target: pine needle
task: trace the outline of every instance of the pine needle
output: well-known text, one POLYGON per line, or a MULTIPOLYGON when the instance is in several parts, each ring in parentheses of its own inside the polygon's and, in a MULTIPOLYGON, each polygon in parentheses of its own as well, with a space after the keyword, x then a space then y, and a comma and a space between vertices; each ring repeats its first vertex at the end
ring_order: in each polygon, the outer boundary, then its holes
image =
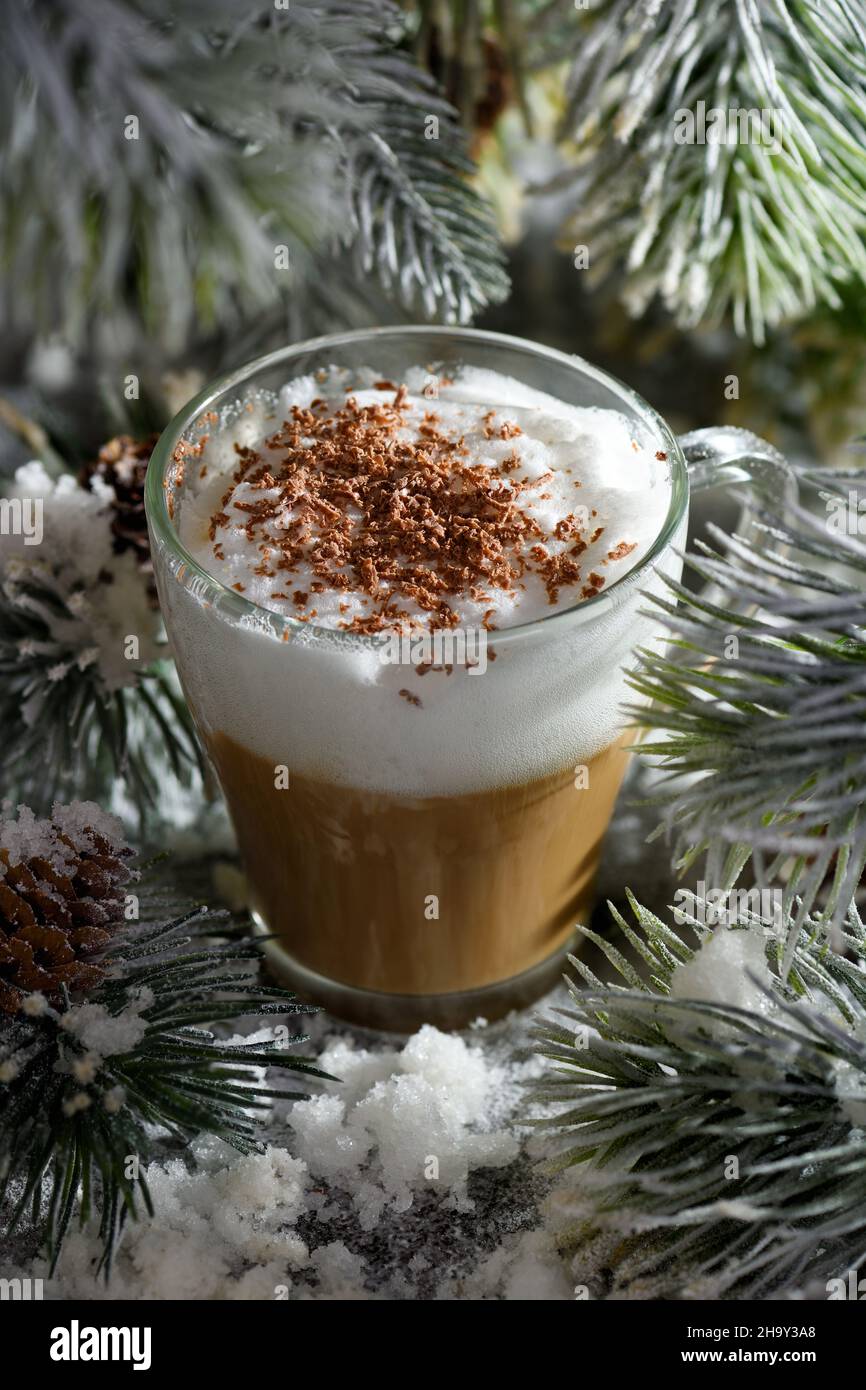
MULTIPOLYGON (((636 928, 630 929, 656 963, 657 981, 581 987, 569 980, 571 1007, 539 1022, 536 1048, 552 1062, 552 1074, 534 1090, 546 1111, 535 1123, 550 1137, 548 1166, 555 1173, 574 1172, 556 1193, 560 1244, 578 1272, 600 1236, 605 1236, 615 1292, 642 1291, 639 1296, 761 1298, 796 1289, 800 1281, 843 1278, 861 1263, 866 1242, 866 1143, 861 1125, 866 1114, 866 930, 854 904, 848 906, 843 933, 844 956, 832 951, 826 929, 817 918, 775 920, 738 904, 715 932, 760 932, 767 964, 766 1008, 671 995, 676 962, 660 949, 671 930, 633 900, 636 928), (795 942, 788 978, 780 963, 792 932, 795 942)), ((710 936, 707 900, 688 894, 677 918, 704 943, 710 936)), ((679 961, 693 961, 697 952, 678 936, 679 961)))
POLYGON ((270 1110, 273 1100, 306 1098, 308 1091, 262 1085, 256 1069, 265 1067, 285 1077, 330 1079, 312 1059, 292 1050, 307 1041, 305 1034, 286 1034, 286 1041, 224 1042, 216 1028, 235 1018, 287 1017, 316 1012, 287 991, 259 981, 259 948, 223 914, 199 909, 155 926, 147 920, 121 928, 100 961, 109 973, 85 1001, 119 1020, 128 1010, 145 1025, 138 1040, 108 1056, 95 1058, 78 1035, 65 1026, 66 1010, 43 1009, 0 1016, 0 1225, 7 1235, 29 1214, 47 1247, 54 1267, 76 1212, 81 1226, 97 1214, 103 1247, 101 1267, 107 1279, 113 1253, 125 1221, 152 1209, 146 1181, 146 1164, 163 1153, 167 1138, 183 1146, 205 1132, 246 1153, 261 1149, 259 1111, 270 1110), (148 943, 148 966, 139 969, 143 942, 148 943))

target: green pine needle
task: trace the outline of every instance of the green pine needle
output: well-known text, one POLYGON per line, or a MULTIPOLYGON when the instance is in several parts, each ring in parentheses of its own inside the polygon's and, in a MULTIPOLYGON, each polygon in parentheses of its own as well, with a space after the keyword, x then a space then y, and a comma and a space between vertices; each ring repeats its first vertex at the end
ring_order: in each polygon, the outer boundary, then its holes
POLYGON ((603 1238, 606 1266, 615 1269, 615 1290, 650 1296, 761 1298, 796 1288, 803 1281, 843 1278, 863 1261, 866 1250, 866 1147, 860 1118, 866 1114, 866 931, 854 905, 849 908, 842 939, 846 955, 834 953, 822 924, 809 916, 798 932, 791 971, 785 976, 783 963, 793 920, 777 921, 738 906, 728 925, 706 926, 706 902, 689 894, 682 922, 703 943, 716 931, 762 932, 773 1006, 760 1010, 724 1003, 670 996, 676 964, 693 960, 696 951, 673 930, 630 897, 636 928, 613 911, 619 927, 650 969, 650 981, 635 976, 610 944, 596 940, 624 984, 603 985, 579 959, 571 958, 582 985, 569 981, 571 1005, 537 1027, 538 1050, 552 1061, 550 1076, 535 1092, 549 1112, 536 1122, 552 1139, 551 1171, 576 1170, 558 1195, 565 1221, 558 1240, 578 1271, 603 1238))
POLYGON ((0 208, 0 236, 9 320, 27 332, 54 331, 100 357, 134 351, 137 372, 148 366, 147 345, 163 361, 208 333, 236 331, 279 305, 285 311, 321 271, 325 252, 343 275, 347 255, 381 279, 407 307, 418 304, 449 319, 467 316, 508 289, 489 209, 467 181, 472 172, 459 124, 407 52, 406 18, 396 6, 375 0, 294 0, 285 8, 263 3, 240 7, 231 0, 102 0, 96 24, 90 0, 33 0, 9 12, 0 59, 0 119, 5 197, 0 208), (425 139, 425 121, 434 113, 441 123, 437 139, 425 139))
POLYGON ((210 1025, 240 1018, 279 1019, 316 1011, 299 1003, 291 992, 259 982, 260 948, 224 917, 201 908, 155 926, 147 921, 122 928, 99 961, 109 973, 85 1000, 115 1018, 130 1010, 147 1025, 142 1037, 125 1050, 95 1060, 76 1034, 64 1027, 66 1009, 38 1008, 0 1017, 0 1222, 7 1235, 28 1217, 45 1241, 54 1268, 73 1218, 82 1225, 98 1217, 103 1250, 100 1267, 108 1278, 112 1255, 125 1221, 153 1211, 145 1175, 147 1164, 165 1151, 166 1140, 182 1145, 207 1132, 243 1153, 261 1150, 259 1112, 268 1111, 274 1098, 303 1099, 307 1092, 260 1084, 255 1068, 268 1067, 290 1079, 330 1078, 309 1058, 292 1050, 308 1039, 298 1032, 283 1041, 225 1043, 210 1025))
POLYGON ((575 210, 568 229, 569 238, 592 248, 594 267, 603 273, 615 265, 625 268, 624 301, 638 315, 658 295, 683 327, 717 322, 730 313, 737 331, 762 343, 768 327, 803 316, 819 306, 839 307, 841 285, 866 281, 866 34, 860 7, 839 0, 816 5, 810 0, 603 0, 573 25, 571 46, 574 51, 563 130, 575 143, 578 156, 570 180, 575 210), (758 140, 724 143, 677 143, 673 135, 678 111, 695 111, 702 100, 706 110, 766 110, 781 144, 776 153, 758 140))
POLYGON ((41 814, 48 814, 54 801, 75 798, 102 801, 118 782, 122 783, 142 824, 153 813, 165 791, 166 775, 172 775, 183 788, 201 784, 206 775, 202 754, 171 662, 159 661, 141 671, 133 685, 107 692, 97 666, 80 667, 72 656, 60 680, 50 673, 63 666, 63 655, 41 630, 38 619, 0 593, 0 726, 5 731, 0 763, 3 795, 15 804, 25 803, 41 814))
POLYGON ((815 509, 766 504, 757 516, 768 546, 750 545, 710 527, 713 546, 700 545, 688 564, 720 596, 712 603, 675 582, 669 582, 670 597, 650 600, 674 640, 666 654, 645 650, 629 681, 646 703, 632 708, 633 717, 650 732, 640 751, 660 760, 665 826, 677 836, 677 851, 684 868, 707 849, 706 881, 720 888, 730 887, 751 855, 761 878, 773 879, 786 870, 787 904, 799 894, 802 918, 825 893, 824 912, 836 918, 853 895, 866 864, 866 610, 866 543, 856 532, 864 491, 862 476, 816 475, 815 509), (779 553, 779 543, 791 549, 789 558, 779 553))

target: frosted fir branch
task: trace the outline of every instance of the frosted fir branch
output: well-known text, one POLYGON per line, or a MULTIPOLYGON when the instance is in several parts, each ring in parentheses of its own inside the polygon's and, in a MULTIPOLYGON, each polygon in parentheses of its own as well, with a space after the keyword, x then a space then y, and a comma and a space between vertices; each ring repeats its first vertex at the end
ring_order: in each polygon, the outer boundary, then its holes
POLYGON ((835 917, 855 892, 866 862, 866 542, 857 530, 865 493, 862 477, 820 476, 824 516, 798 505, 775 511, 768 502, 756 515, 769 544, 763 549, 709 527, 713 546, 700 545, 687 562, 696 575, 714 586, 714 602, 668 580, 669 596, 651 599, 655 613, 674 640, 665 655, 644 649, 629 683, 649 705, 633 706, 632 713, 648 734, 640 746, 643 753, 659 760, 665 831, 674 836, 683 867, 707 850, 706 881, 729 888, 752 854, 760 877, 772 879, 785 872, 788 905, 799 895, 802 915, 811 911, 823 892, 825 913, 835 917))
POLYGON ((264 1068, 284 1079, 331 1078, 296 1049, 308 1039, 283 1028, 284 1038, 226 1042, 217 1027, 239 1018, 285 1018, 316 1011, 300 1004, 289 991, 259 983, 260 948, 227 915, 198 908, 157 923, 147 915, 118 929, 111 947, 95 959, 108 974, 84 1002, 69 999, 59 1011, 33 995, 18 1014, 0 1016, 0 1227, 7 1236, 28 1220, 46 1244, 54 1268, 73 1220, 82 1226, 97 1218, 102 1250, 99 1268, 108 1279, 114 1250, 125 1223, 153 1210, 144 1170, 168 1138, 183 1146, 204 1133, 215 1135, 241 1153, 262 1152, 259 1115, 271 1109, 274 1099, 303 1099, 309 1093, 263 1082, 264 1068), (130 1176, 129 1157, 138 1158, 138 1176, 130 1176))
POLYGON ((866 35, 855 8, 841 0, 831 0, 819 10, 805 0, 604 0, 573 26, 574 52, 562 132, 575 142, 580 155, 570 177, 575 210, 567 235, 592 247, 597 272, 625 265, 625 305, 638 316, 657 295, 683 327, 717 322, 730 313, 737 331, 762 343, 767 329, 824 305, 839 308, 841 285, 866 279, 866 153, 866 35), (696 111, 699 100, 710 110, 770 111, 779 143, 776 152, 758 140, 729 143, 676 143, 674 133, 679 111, 696 111))
POLYGON ((418 68, 406 52, 381 44, 382 24, 389 20, 394 31, 405 39, 410 21, 396 7, 373 4, 351 59, 356 66, 346 90, 346 111, 336 125, 342 155, 341 168, 348 196, 348 219, 338 236, 338 245, 350 248, 355 265, 365 276, 376 275, 391 295, 408 310, 420 306, 425 315, 462 323, 487 304, 505 299, 509 286, 492 211, 470 184, 474 168, 456 112, 443 100, 430 76, 418 68))
POLYGON ((425 164, 410 169, 416 146, 389 133, 399 110, 423 132, 425 113, 438 111, 438 99, 404 49, 405 19, 396 7, 368 0, 299 0, 283 10, 264 4, 241 10, 230 0, 134 3, 130 0, 74 0, 62 7, 36 0, 10 13, 0 68, 0 128, 4 133, 3 177, 7 195, 0 210, 0 238, 8 268, 4 291, 6 319, 27 330, 59 329, 76 344, 103 354, 151 340, 163 354, 179 353, 195 336, 238 327, 252 315, 289 302, 328 248, 343 247, 362 210, 378 232, 376 250, 382 252, 387 234, 410 260, 412 228, 420 252, 407 274, 432 311, 465 314, 506 289, 487 207, 466 182, 471 171, 454 118, 443 110, 444 139, 424 143, 425 164), (387 143, 399 175, 356 181, 364 134, 387 143), (446 215, 449 193, 485 230, 475 250, 470 236, 455 235, 446 215))
POLYGON ((377 274, 390 292, 408 307, 419 300, 425 315, 434 316, 438 304, 446 321, 465 322, 483 305, 505 299, 509 288, 492 218, 465 180, 471 169, 453 113, 419 84, 420 108, 408 115, 404 104, 378 104, 374 127, 344 138, 351 195, 350 245, 363 274, 377 274), (436 140, 428 140, 424 133, 424 119, 435 120, 436 140), (421 105, 427 108, 428 116, 421 115, 421 105))
POLYGON ((205 773, 202 754, 162 635, 161 621, 134 553, 115 554, 109 499, 105 491, 89 491, 67 472, 51 479, 41 465, 33 462, 18 470, 11 494, 40 508, 42 536, 38 545, 12 533, 0 537, 0 725, 5 733, 0 751, 0 783, 3 795, 47 813, 54 800, 70 796, 100 800, 121 782, 142 820, 156 806, 170 777, 185 787, 201 783, 205 773))
POLYGON ((537 1027, 538 1050, 551 1061, 550 1074, 534 1095, 549 1108, 537 1123, 549 1136, 550 1170, 575 1176, 554 1191, 562 1244, 578 1277, 583 1256, 603 1234, 618 1291, 641 1288, 646 1296, 766 1298, 801 1282, 843 1277, 861 1263, 866 1239, 866 1048, 863 1041, 866 1022, 866 931, 854 905, 849 905, 842 937, 848 958, 833 951, 822 923, 810 916, 797 931, 790 972, 782 966, 794 919, 736 907, 714 928, 706 899, 684 894, 676 931, 629 896, 636 925, 610 910, 649 979, 636 972, 612 942, 586 931, 623 983, 603 984, 577 957, 570 961, 581 983, 569 982, 571 1004, 537 1027))

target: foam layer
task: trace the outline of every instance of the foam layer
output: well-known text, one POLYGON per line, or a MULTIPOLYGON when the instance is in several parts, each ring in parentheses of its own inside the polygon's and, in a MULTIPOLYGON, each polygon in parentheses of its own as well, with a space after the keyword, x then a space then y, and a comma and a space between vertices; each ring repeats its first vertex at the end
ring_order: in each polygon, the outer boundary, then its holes
MULTIPOLYGON (((335 371, 293 381, 276 396, 257 396, 231 409, 188 463, 175 502, 175 522, 184 545, 204 569, 260 606, 240 619, 229 613, 156 551, 160 591, 184 686, 204 735, 221 732, 289 770, 351 786, 414 796, 450 795, 528 781, 586 762, 617 739, 623 727, 622 702, 631 698, 622 673, 635 646, 655 640, 659 626, 638 612, 645 604, 638 589, 661 590, 660 572, 678 574, 680 562, 671 554, 612 588, 640 563, 662 528, 670 503, 669 465, 657 440, 636 438, 629 421, 611 410, 577 409, 492 372, 470 369, 432 394, 424 371, 408 371, 402 438, 416 441, 425 413, 436 412, 438 427, 464 439, 469 465, 494 478, 505 457, 516 458, 506 476, 525 485, 516 504, 542 529, 545 554, 560 555, 575 533, 559 538, 556 527, 581 507, 588 513, 578 582, 562 586, 554 597, 542 573, 531 567, 508 587, 448 595, 458 624, 456 645, 446 646, 444 660, 404 641, 397 665, 394 647, 384 651, 389 632, 359 635, 344 626, 369 615, 374 602, 359 588, 319 592, 304 611, 291 598, 295 590, 309 591, 314 577, 316 538, 289 576, 256 574, 263 553, 235 519, 215 536, 210 524, 238 464, 237 447, 260 450, 295 405, 304 410, 318 396, 331 411, 344 401, 349 384, 360 409, 394 402, 394 388, 375 389, 373 369, 347 377, 335 371), (581 591, 590 572, 603 578, 606 598, 592 610, 548 623, 536 621, 581 605, 581 591), (288 631, 275 631, 266 609, 304 619, 288 631), (459 635, 472 632, 469 666, 460 663, 459 635), (478 651, 478 629, 487 649, 478 651)), ((403 630, 430 632, 431 611, 402 595, 403 630)))
MULTIPOLYGON (((366 373, 368 384, 340 370, 292 381, 274 402, 259 400, 233 424, 210 437, 186 483, 179 528, 184 545, 207 571, 260 606, 329 628, 362 628, 383 612, 382 625, 407 631, 434 628, 454 620, 461 626, 506 628, 570 607, 622 577, 642 558, 662 527, 670 500, 665 456, 637 439, 626 418, 612 411, 574 408, 490 371, 468 370, 456 382, 435 382, 435 396, 419 370, 408 373, 395 411, 396 386, 382 387, 375 372, 366 373), (500 541, 506 563, 475 574, 420 602, 415 582, 402 587, 398 576, 376 581, 376 593, 361 583, 357 560, 370 536, 404 518, 421 516, 418 498, 445 528, 465 520, 459 513, 468 489, 482 489, 487 508, 516 514, 525 534, 500 541), (313 414, 328 422, 341 412, 349 416, 338 449, 338 467, 356 436, 387 431, 397 489, 384 506, 378 477, 364 499, 348 491, 344 475, 319 512, 297 500, 298 474, 322 466, 323 449, 335 450, 331 440, 315 441, 313 414), (436 450, 444 454, 454 490, 443 504, 416 462, 436 450), (278 472, 289 454, 284 422, 293 410, 306 412, 294 430, 301 438, 288 486, 278 472), (354 553, 344 564, 322 565, 322 548, 346 537, 354 553), (303 538, 288 560, 288 536, 300 533, 303 538), (410 445, 407 459, 397 459, 394 445, 410 445), (383 513, 372 520, 368 510, 374 505, 383 513)), ((447 543, 438 536, 403 568, 416 581, 418 568, 442 581, 447 543)), ((355 473, 372 470, 378 457, 371 452, 355 473)))

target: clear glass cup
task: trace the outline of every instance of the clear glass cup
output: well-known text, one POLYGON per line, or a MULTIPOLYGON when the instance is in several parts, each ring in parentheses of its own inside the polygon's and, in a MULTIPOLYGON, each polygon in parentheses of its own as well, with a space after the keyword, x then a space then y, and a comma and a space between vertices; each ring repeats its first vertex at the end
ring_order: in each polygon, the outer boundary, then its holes
POLYGON ((350 1021, 400 1032, 427 1022, 454 1028, 525 1005, 553 986, 577 924, 589 916, 597 861, 634 738, 621 706, 634 700, 625 676, 637 648, 665 640, 644 596, 664 592, 664 576, 679 577, 687 523, 690 463, 700 485, 785 468, 776 451, 742 430, 701 430, 679 442, 663 419, 631 389, 579 358, 517 338, 482 331, 424 326, 352 332, 291 345, 221 377, 184 408, 161 436, 147 472, 146 505, 160 602, 186 698, 227 800, 272 967, 301 993, 350 1021), (394 381, 414 365, 441 375, 468 365, 493 370, 576 406, 608 407, 628 417, 634 433, 668 458, 671 503, 655 541, 631 573, 566 611, 491 634, 485 670, 427 671, 423 682, 381 659, 381 639, 306 624, 257 606, 207 573, 183 548, 176 527, 193 448, 220 423, 236 421, 248 400, 272 394, 292 378, 331 366, 373 369, 394 381))

